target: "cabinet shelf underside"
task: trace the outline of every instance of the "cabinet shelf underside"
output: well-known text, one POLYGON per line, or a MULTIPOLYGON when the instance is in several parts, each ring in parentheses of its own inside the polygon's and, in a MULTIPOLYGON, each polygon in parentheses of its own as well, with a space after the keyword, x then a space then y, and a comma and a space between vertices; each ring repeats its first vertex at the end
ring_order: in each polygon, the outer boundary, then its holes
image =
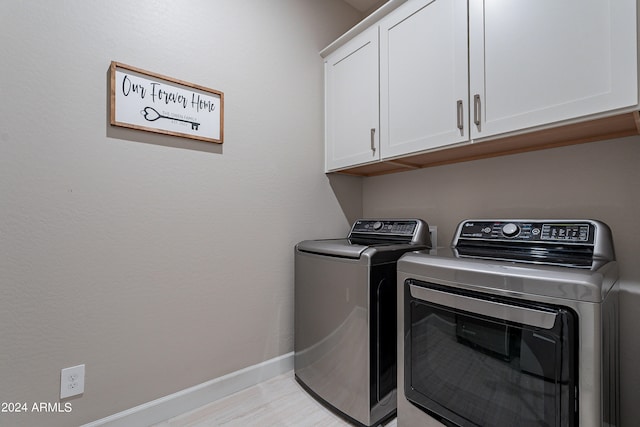
POLYGON ((352 167, 332 172, 343 174, 362 176, 375 176, 447 164, 545 149, 617 138, 636 135, 640 135, 640 114, 636 111, 629 113, 551 128, 479 142, 472 142, 406 156, 400 158, 364 165, 352 167))

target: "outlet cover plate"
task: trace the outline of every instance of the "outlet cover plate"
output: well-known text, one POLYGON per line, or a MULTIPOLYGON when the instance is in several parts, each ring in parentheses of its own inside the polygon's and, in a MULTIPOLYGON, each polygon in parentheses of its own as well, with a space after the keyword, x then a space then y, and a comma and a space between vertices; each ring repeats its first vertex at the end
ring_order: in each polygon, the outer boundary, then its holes
POLYGON ((83 364, 72 367, 61 369, 60 395, 60 399, 66 398, 82 394, 84 393, 85 371, 85 365, 83 364))
POLYGON ((437 226, 434 226, 430 225, 429 228, 431 242, 431 246, 432 248, 436 248, 438 247, 437 240, 437 226))

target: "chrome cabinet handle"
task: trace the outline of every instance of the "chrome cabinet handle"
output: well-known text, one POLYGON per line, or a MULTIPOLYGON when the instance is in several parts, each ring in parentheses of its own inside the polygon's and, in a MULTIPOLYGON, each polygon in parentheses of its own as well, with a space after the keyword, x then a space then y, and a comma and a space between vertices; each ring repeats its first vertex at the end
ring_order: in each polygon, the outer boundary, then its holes
POLYGON ((464 126, 463 121, 463 101, 458 99, 457 104, 457 127, 461 132, 462 135, 463 133, 464 126))
POLYGON ((375 143, 375 133, 376 129, 375 128, 371 128, 371 149, 374 154, 376 150, 375 143))
POLYGON ((475 93, 474 98, 474 123, 478 126, 480 126, 481 114, 481 102, 480 95, 475 93))

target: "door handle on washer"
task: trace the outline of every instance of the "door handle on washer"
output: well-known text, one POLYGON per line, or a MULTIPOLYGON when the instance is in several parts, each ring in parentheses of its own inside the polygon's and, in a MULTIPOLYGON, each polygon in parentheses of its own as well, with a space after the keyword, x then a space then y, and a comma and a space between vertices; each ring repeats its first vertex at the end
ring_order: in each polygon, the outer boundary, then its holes
POLYGON ((517 323, 546 329, 550 329, 554 326, 557 315, 556 313, 511 305, 500 302, 495 302, 447 292, 415 285, 409 285, 411 296, 420 300, 433 303, 451 308, 462 310, 474 314, 479 314, 503 320, 511 321, 517 323))

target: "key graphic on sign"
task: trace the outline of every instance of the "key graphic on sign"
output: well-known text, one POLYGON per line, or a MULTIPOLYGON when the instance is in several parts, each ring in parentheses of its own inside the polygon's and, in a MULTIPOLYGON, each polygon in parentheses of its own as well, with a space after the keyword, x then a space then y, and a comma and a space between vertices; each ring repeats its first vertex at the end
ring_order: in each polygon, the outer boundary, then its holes
POLYGON ((162 118, 166 119, 179 121, 191 124, 192 130, 198 130, 198 126, 201 124, 191 121, 172 117, 164 116, 157 112, 154 108, 150 107, 145 107, 141 112, 141 113, 147 121, 155 121, 162 118))

